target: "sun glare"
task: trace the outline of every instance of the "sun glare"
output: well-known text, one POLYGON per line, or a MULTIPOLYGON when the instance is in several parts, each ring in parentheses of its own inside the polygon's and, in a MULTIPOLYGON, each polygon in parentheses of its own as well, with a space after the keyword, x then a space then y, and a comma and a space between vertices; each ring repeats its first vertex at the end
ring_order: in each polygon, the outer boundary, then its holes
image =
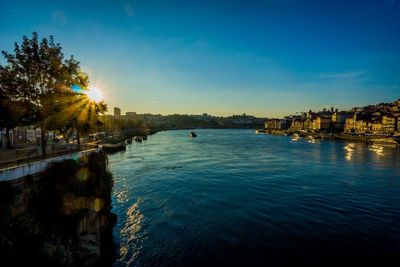
POLYGON ((103 100, 103 95, 101 91, 97 88, 95 87, 91 87, 86 93, 86 94, 90 100, 97 102, 99 102, 103 100))

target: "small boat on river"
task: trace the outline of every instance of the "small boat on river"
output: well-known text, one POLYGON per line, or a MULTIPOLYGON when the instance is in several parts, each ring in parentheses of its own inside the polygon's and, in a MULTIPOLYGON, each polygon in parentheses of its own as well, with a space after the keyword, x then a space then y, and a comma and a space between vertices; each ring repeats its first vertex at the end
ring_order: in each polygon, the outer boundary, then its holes
POLYGON ((197 137, 197 134, 194 132, 190 132, 189 137, 197 137))
POLYGON ((125 151, 126 149, 126 145, 121 143, 122 144, 103 144, 102 146, 102 150, 108 154, 114 153, 120 151, 125 151))
POLYGON ((142 142, 144 140, 142 136, 135 136, 134 138, 135 142, 142 142))
POLYGON ((296 133, 295 132, 292 136, 292 141, 298 141, 300 139, 300 135, 296 133))
POLYGON ((311 135, 310 135, 306 137, 308 138, 307 139, 309 143, 315 143, 315 137, 311 135))

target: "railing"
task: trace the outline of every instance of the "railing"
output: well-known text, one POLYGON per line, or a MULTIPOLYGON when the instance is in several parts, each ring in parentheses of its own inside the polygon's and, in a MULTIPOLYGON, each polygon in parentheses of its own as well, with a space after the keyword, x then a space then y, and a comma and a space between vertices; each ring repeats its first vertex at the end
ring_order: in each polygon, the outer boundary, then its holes
POLYGON ((94 152, 97 152, 102 149, 100 147, 96 148, 90 148, 86 150, 80 151, 75 151, 71 153, 63 155, 55 156, 50 158, 46 157, 47 158, 42 158, 34 162, 22 164, 5 169, 0 169, 0 182, 5 181, 10 181, 25 177, 28 175, 33 175, 45 171, 49 165, 55 162, 60 162, 65 160, 69 160, 71 159, 76 160, 76 159, 94 152))
POLYGON ((97 144, 93 143, 88 144, 81 144, 79 148, 77 144, 54 144, 48 145, 46 152, 46 156, 41 156, 42 152, 40 146, 31 147, 19 149, 9 150, 4 149, 0 151, 0 170, 6 170, 18 166, 35 162, 42 160, 70 154, 74 152, 82 151, 97 147, 97 144))

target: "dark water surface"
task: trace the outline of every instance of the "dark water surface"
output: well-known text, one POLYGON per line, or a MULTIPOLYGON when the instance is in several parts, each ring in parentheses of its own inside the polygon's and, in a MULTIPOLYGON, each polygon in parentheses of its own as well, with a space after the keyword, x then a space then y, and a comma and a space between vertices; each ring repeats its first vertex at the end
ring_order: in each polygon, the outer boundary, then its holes
POLYGON ((188 131, 170 131, 157 133, 144 143, 135 143, 127 146, 127 151, 109 156, 110 166, 115 178, 113 201, 113 211, 119 216, 114 232, 115 240, 119 245, 116 266, 280 266, 322 266, 351 263, 355 265, 400 266, 400 151, 338 141, 318 141, 310 143, 303 139, 294 142, 288 136, 256 135, 252 130, 197 130, 198 138, 188 139, 188 131))

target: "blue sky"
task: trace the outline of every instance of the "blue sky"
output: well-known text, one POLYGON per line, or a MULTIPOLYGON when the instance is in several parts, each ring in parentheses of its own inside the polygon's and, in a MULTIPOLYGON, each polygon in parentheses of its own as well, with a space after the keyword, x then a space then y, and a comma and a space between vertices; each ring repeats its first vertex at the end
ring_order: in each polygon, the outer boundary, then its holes
POLYGON ((331 1, 309 0, 211 1, 76 1, 72 0, 32 1, 1 0, 0 19, 0 50, 12 51, 14 41, 20 42, 23 35, 29 35, 36 30, 42 38, 53 34, 56 41, 61 43, 65 55, 74 55, 89 74, 92 84, 102 89, 110 108, 118 105, 124 112, 129 111, 169 114, 176 113, 227 115, 245 113, 266 117, 280 116, 310 109, 316 110, 333 106, 343 110, 354 106, 384 102, 391 102, 400 97, 400 0, 331 1))

